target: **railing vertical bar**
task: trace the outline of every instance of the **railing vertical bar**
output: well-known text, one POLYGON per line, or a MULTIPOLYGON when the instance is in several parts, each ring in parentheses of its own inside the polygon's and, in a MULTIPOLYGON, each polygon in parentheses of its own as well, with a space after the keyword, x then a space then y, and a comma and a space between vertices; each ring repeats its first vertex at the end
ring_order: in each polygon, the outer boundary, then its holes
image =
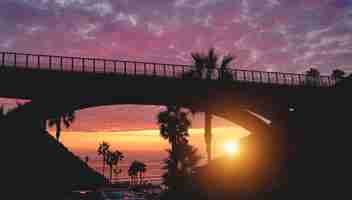
POLYGON ((126 67, 127 64, 125 60, 124 62, 124 75, 128 74, 127 73, 127 65, 126 67))
POLYGON ((63 71, 63 57, 60 57, 60 70, 63 71))
POLYGON ((266 72, 268 77, 268 83, 271 84, 271 78, 270 74, 272 74, 270 72, 266 72))
POLYGON ((27 69, 29 66, 29 56, 30 55, 26 54, 26 60, 25 63, 26 61, 25 66, 27 69))
POLYGON ((93 70, 94 74, 96 70, 96 60, 97 59, 93 58, 93 70))
POLYGON ((146 64, 145 62, 143 66, 144 68, 144 75, 145 77, 147 73, 146 70, 146 64))
POLYGON ((71 70, 73 73, 74 69, 74 59, 75 58, 71 57, 71 70))
POLYGON ((244 77, 243 75, 244 81, 247 81, 246 72, 247 71, 243 71, 243 73, 244 77))
POLYGON ((18 54, 14 53, 14 66, 16 69, 17 65, 17 55, 18 54))
POLYGON ((5 52, 2 52, 2 67, 5 67, 5 52))
POLYGON ((49 68, 51 71, 52 67, 52 56, 49 56, 49 68))
POLYGON ((38 67, 37 65, 38 69, 40 69, 40 63, 41 65, 40 61, 40 57, 41 56, 37 55, 37 63, 38 67))
POLYGON ((106 72, 106 60, 103 60, 103 65, 104 75, 106 72))
POLYGON ((156 65, 157 64, 153 63, 153 75, 156 76, 156 65))
POLYGON ((263 79, 262 74, 264 72, 259 72, 260 79, 260 83, 263 83, 263 79))
POLYGON ((85 72, 85 58, 82 58, 82 71, 85 72))
POLYGON ((275 72, 276 82, 276 84, 279 84, 279 73, 277 72, 275 72))
POLYGON ((116 75, 117 70, 116 61, 114 61, 114 72, 116 75))
POLYGON ((134 62, 134 75, 137 75, 137 64, 138 63, 134 62))
POLYGON ((164 77, 166 77, 166 65, 164 63, 163 66, 164 77))
POLYGON ((176 71, 175 66, 176 65, 172 65, 172 69, 173 73, 172 71, 173 75, 173 78, 176 78, 176 74, 175 69, 176 71))
POLYGON ((286 75, 287 74, 282 73, 284 81, 285 86, 287 84, 286 75))

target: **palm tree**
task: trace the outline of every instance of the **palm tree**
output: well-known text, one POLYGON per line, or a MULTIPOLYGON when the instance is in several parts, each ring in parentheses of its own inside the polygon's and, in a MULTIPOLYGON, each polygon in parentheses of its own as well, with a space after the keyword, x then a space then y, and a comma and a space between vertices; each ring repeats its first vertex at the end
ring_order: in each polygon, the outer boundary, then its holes
POLYGON ((118 166, 119 161, 123 160, 124 158, 124 157, 123 153, 117 150, 113 152, 112 152, 108 150, 106 160, 106 164, 109 166, 110 170, 110 184, 112 181, 112 177, 114 168, 116 169, 118 166))
POLYGON ((137 161, 138 163, 138 169, 137 167, 139 175, 139 180, 140 184, 143 184, 143 178, 145 173, 147 169, 146 168, 146 164, 142 163, 144 162, 137 161))
POLYGON ((229 69, 229 65, 234 59, 234 57, 229 54, 223 57, 222 61, 221 62, 219 66, 219 57, 215 52, 215 48, 210 48, 207 54, 199 53, 191 53, 191 55, 193 62, 194 69, 185 73, 183 77, 198 78, 203 78, 204 74, 206 79, 211 80, 214 75, 218 75, 220 79, 225 80, 231 80, 233 79, 232 74, 229 69))
POLYGON ((191 125, 191 122, 188 116, 189 116, 189 112, 187 112, 181 111, 181 108, 177 106, 167 106, 167 109, 164 111, 159 113, 157 119, 158 117, 158 123, 160 127, 160 134, 163 138, 168 140, 171 145, 171 151, 175 152, 178 144, 186 137, 189 136, 188 130, 191 125))
POLYGON ((129 167, 128 172, 129 177, 130 175, 131 181, 131 185, 133 186, 137 184, 138 170, 138 161, 133 161, 129 167))
POLYGON ((61 124, 63 123, 66 128, 69 128, 72 123, 74 122, 75 118, 75 111, 72 111, 59 115, 53 118, 49 119, 49 127, 56 126, 56 138, 58 142, 60 137, 61 131, 61 124))
POLYGON ((316 86, 319 85, 320 79, 320 73, 317 69, 313 68, 310 68, 306 73, 306 81, 308 85, 316 86))
POLYGON ((103 175, 105 175, 104 170, 105 172, 105 166, 106 160, 110 145, 106 142, 103 141, 100 145, 99 143, 98 151, 97 149, 98 155, 101 155, 103 159, 102 160, 103 164, 102 167, 102 171, 103 175))
POLYGON ((168 170, 163 175, 163 183, 171 190, 175 191, 179 187, 183 186, 187 187, 190 183, 190 178, 195 171, 195 169, 199 162, 201 158, 197 152, 197 149, 190 145, 186 139, 179 145, 178 152, 172 152, 171 150, 167 150, 169 157, 164 161, 166 165, 162 168, 168 170), (175 156, 180 161, 177 165, 175 161, 175 156))
POLYGON ((343 70, 336 69, 334 70, 333 71, 331 75, 332 78, 336 80, 336 82, 338 82, 344 79, 346 74, 343 70))

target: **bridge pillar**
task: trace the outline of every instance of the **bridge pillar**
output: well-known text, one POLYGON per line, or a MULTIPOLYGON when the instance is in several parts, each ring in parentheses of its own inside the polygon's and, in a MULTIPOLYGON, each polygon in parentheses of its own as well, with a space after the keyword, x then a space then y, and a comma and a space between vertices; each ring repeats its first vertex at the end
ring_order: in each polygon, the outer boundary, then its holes
POLYGON ((212 117, 212 113, 211 113, 209 108, 208 107, 205 113, 205 137, 206 147, 208 163, 211 159, 212 147, 212 133, 211 129, 212 129, 211 123, 212 117))

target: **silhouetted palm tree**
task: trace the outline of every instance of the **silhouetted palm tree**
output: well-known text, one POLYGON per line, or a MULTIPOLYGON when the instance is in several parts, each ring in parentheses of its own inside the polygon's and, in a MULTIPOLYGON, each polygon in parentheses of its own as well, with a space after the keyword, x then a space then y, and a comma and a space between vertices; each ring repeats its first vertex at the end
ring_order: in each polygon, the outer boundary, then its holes
POLYGON ((60 137, 61 131, 61 124, 63 123, 66 128, 69 128, 72 123, 74 122, 75 118, 75 113, 74 111, 70 111, 70 112, 65 113, 61 115, 59 115, 53 118, 49 119, 49 127, 56 126, 56 138, 58 142, 60 137))
POLYGON ((219 57, 215 52, 215 48, 210 48, 207 54, 197 53, 191 53, 194 69, 193 69, 189 71, 184 74, 184 77, 197 78, 202 78, 205 76, 206 79, 212 79, 213 76, 219 76, 220 79, 225 80, 232 80, 233 78, 229 68, 228 68, 230 63, 234 60, 234 56, 228 55, 224 56, 220 64, 219 61, 219 57))
POLYGON ((320 81, 320 73, 317 69, 311 68, 306 72, 306 81, 308 85, 312 85, 316 86, 319 85, 320 81))
POLYGON ((138 163, 138 167, 137 167, 139 175, 139 180, 140 184, 143 184, 143 181, 144 175, 147 169, 146 168, 146 164, 142 163, 144 162, 137 161, 138 163))
POLYGON ((167 186, 172 190, 176 190, 180 187, 187 187, 191 183, 190 179, 195 170, 195 169, 199 162, 201 158, 197 152, 197 149, 190 145, 186 139, 179 145, 178 152, 174 152, 170 150, 167 150, 169 157, 164 161, 166 165, 162 168, 168 170, 163 175, 163 183, 167 186), (176 164, 175 159, 177 156, 178 164, 176 164))
POLYGON ((101 155, 103 159, 102 160, 103 164, 102 167, 102 171, 103 175, 105 175, 104 170, 105 172, 105 166, 107 154, 109 150, 110 145, 106 142, 103 141, 100 145, 99 143, 98 151, 97 149, 98 155, 101 155))
POLYGON ((336 81, 337 82, 338 82, 344 79, 346 74, 343 70, 336 69, 334 70, 333 71, 331 75, 331 77, 335 79, 336 81))
POLYGON ((163 138, 168 140, 171 145, 171 150, 174 151, 176 150, 177 146, 185 137, 189 136, 188 130, 191 125, 191 122, 188 116, 190 112, 187 112, 181 111, 181 108, 177 106, 167 106, 167 109, 164 111, 159 113, 157 118, 159 126, 160 126, 160 134, 163 138))
POLYGON ((136 185, 138 181, 137 182, 138 176, 138 161, 133 161, 129 167, 128 172, 129 177, 130 175, 131 180, 131 184, 132 186, 136 185))
MULTIPOLYGON (((124 157, 123 153, 117 150, 113 152, 109 151, 107 152, 106 163, 109 166, 110 170, 110 184, 112 180, 112 179, 114 167, 116 169, 118 166, 119 161, 123 160, 124 158, 124 157)), ((121 172, 120 170, 119 172, 121 172)))

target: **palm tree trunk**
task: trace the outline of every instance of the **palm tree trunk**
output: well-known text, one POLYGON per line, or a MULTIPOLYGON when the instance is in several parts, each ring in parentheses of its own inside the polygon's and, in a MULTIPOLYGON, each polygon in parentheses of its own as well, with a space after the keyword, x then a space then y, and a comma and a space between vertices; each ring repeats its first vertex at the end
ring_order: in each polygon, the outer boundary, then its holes
POLYGON ((106 158, 105 160, 105 155, 103 155, 103 160, 102 171, 104 177, 105 175, 105 162, 106 158))
POLYGON ((205 113, 205 138, 207 154, 208 162, 211 160, 211 148, 212 150, 211 145, 212 136, 211 129, 212 129, 211 124, 212 116, 208 109, 205 113))
POLYGON ((59 143, 59 141, 61 130, 61 117, 60 117, 57 122, 56 127, 56 138, 59 143))
POLYGON ((112 183, 112 170, 113 172, 112 166, 110 166, 110 183, 112 183))

